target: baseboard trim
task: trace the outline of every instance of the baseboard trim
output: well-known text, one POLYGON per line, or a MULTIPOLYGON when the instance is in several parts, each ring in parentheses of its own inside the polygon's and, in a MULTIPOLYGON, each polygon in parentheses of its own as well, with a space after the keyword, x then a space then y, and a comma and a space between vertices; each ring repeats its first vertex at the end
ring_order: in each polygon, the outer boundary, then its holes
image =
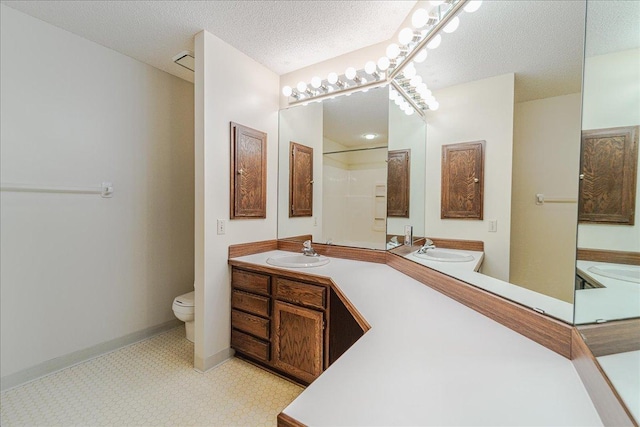
POLYGON ((219 352, 204 359, 195 355, 194 360, 194 369, 199 372, 203 373, 209 370, 214 368, 227 360, 235 355, 235 351, 229 347, 219 352))
POLYGON ((34 366, 0 378, 0 390, 5 391, 78 364, 103 355, 154 336, 176 327, 183 323, 176 318, 167 322, 151 327, 108 341, 62 356, 49 360, 34 366))

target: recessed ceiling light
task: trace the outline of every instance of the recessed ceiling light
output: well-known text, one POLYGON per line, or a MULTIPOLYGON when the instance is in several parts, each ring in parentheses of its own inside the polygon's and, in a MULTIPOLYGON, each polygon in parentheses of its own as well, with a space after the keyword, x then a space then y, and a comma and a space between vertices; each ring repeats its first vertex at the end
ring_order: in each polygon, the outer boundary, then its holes
POLYGON ((375 134, 365 134, 363 135, 365 139, 370 140, 374 139, 377 135, 375 134))

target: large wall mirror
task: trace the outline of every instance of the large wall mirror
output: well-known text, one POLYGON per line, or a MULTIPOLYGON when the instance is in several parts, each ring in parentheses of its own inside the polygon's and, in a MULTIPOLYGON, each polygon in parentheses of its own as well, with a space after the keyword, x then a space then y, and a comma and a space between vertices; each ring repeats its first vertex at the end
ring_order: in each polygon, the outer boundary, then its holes
POLYGON ((408 116, 389 100, 389 88, 377 88, 366 91, 280 111, 279 136, 279 185, 278 238, 288 239, 311 235, 314 242, 328 244, 385 250, 393 238, 390 234, 403 235, 405 226, 411 226, 416 237, 424 235, 424 206, 425 122, 416 114, 408 116), (290 148, 293 142, 313 149, 313 185, 308 187, 312 193, 313 211, 305 216, 291 216, 290 170, 295 161, 290 148))
POLYGON ((638 153, 638 128, 640 124, 640 3, 636 1, 598 1, 588 0, 586 29, 582 120, 583 138, 581 161, 580 221, 578 225, 577 277, 575 303, 575 322, 597 360, 638 424, 640 421, 640 282, 640 222, 637 213, 640 206, 640 186, 637 173, 638 153), (602 216, 597 210, 606 211, 602 216), (606 171, 612 165, 615 170, 606 171))

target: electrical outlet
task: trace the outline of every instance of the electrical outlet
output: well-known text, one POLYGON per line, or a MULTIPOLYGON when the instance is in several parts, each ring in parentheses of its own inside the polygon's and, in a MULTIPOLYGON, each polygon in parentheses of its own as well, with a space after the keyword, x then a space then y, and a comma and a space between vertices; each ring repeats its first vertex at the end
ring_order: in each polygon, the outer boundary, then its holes
POLYGON ((218 219, 217 222, 217 234, 220 235, 224 235, 226 232, 226 221, 223 219, 218 219))
POLYGON ((497 220, 488 220, 488 231, 491 232, 497 232, 497 220))
POLYGON ((317 217, 313 217, 313 226, 318 226, 318 222, 317 217))

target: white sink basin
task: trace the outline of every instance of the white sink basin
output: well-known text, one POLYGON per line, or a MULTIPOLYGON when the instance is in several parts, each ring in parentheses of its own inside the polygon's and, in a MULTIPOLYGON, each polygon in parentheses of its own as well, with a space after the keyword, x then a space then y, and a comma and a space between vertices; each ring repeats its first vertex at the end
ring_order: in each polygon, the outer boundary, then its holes
POLYGON ((474 259, 473 255, 458 251, 442 249, 434 248, 436 249, 429 249, 423 254, 419 253, 416 251, 413 255, 416 257, 427 260, 443 262, 464 262, 473 261, 474 259))
POLYGON ((635 283, 640 284, 640 267, 630 265, 626 267, 618 266, 593 266, 588 268, 588 272, 589 271, 598 275, 606 277, 635 283))
POLYGON ((266 261, 268 264, 280 267, 303 268, 315 267, 325 265, 329 263, 330 259, 324 256, 318 256, 316 257, 299 254, 300 255, 286 255, 268 258, 266 261))

